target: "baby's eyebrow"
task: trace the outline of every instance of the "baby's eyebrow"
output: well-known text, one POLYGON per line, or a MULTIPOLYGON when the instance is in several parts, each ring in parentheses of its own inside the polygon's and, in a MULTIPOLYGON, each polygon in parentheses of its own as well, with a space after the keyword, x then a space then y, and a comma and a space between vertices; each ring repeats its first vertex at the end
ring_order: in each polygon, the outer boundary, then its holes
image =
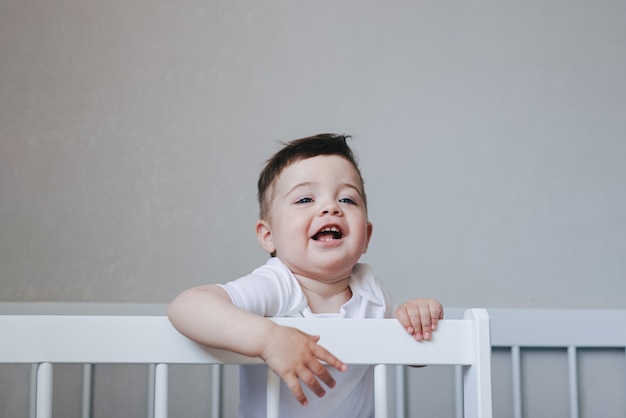
POLYGON ((342 187, 352 189, 355 191, 362 197, 363 193, 360 187, 351 183, 342 183, 342 187))
POLYGON ((286 197, 295 191, 301 188, 308 187, 309 187, 315 184, 312 182, 301 182, 303 183, 299 183, 290 188, 285 194, 286 197))
MULTIPOLYGON (((299 183, 290 188, 285 194, 285 196, 288 196, 296 191, 301 188, 310 187, 315 187, 318 183, 308 181, 306 182, 299 183)), ((346 188, 354 190, 362 199, 363 193, 359 186, 352 183, 345 182, 340 184, 340 188, 346 188)))

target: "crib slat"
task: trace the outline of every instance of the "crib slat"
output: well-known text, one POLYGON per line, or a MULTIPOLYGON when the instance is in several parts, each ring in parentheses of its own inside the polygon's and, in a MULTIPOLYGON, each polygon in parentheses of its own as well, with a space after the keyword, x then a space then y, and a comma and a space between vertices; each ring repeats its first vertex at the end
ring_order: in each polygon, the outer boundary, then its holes
POLYGON ((379 364, 374 367, 375 403, 375 418, 387 418, 388 414, 387 389, 387 366, 383 364, 379 364))
POLYGON ((569 383, 569 390, 570 418, 579 418, 578 392, 578 378, 577 355, 577 350, 575 346, 569 346, 567 350, 568 363, 569 383))
POLYGON ((52 363, 40 363, 37 372, 36 406, 36 418, 52 418, 52 394, 53 372, 52 363))
POLYGON ((521 359, 520 346, 512 346, 511 351, 513 390, 513 414, 514 418, 522 418, 522 395, 521 372, 521 359))
POLYGON ((36 402, 37 380, 37 375, 39 364, 33 362, 30 369, 29 392, 29 418, 36 418, 36 402))
POLYGON ((266 394, 267 398, 266 400, 267 404, 267 411, 266 418, 279 418, 279 407, 280 385, 280 380, 278 376, 268 367, 267 378, 267 390, 266 394))
POLYGON ((211 399, 211 403, 210 407, 211 411, 211 418, 221 418, 222 414, 222 395, 221 391, 223 382, 222 376, 223 366, 219 364, 211 365, 212 378, 211 399))
POLYGON ((81 410, 81 418, 90 418, 92 414, 92 401, 93 373, 93 364, 84 364, 83 367, 82 393, 81 410))
POLYGON ((155 414, 155 394, 156 364, 148 364, 148 390, 147 399, 147 418, 154 418, 155 414))
POLYGON ((168 364, 157 364, 155 367, 155 378, 154 401, 154 418, 167 418, 168 412, 168 364))
POLYGON ((407 370, 406 366, 402 365, 396 365, 395 368, 396 373, 395 376, 395 390, 396 418, 407 418, 407 399, 406 395, 407 387, 407 370))
POLYGON ((464 418, 463 406, 464 402, 463 393, 463 371, 462 366, 454 366, 454 393, 455 415, 456 418, 464 418))

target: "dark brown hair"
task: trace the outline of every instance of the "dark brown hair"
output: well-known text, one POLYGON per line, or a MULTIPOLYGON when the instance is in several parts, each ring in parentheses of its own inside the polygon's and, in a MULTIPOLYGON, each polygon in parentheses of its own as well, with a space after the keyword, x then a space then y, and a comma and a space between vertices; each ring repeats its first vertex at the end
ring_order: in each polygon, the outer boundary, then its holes
POLYGON ((268 194, 275 181, 285 168, 298 161, 322 155, 337 155, 343 157, 353 165, 359 176, 361 183, 364 204, 367 208, 363 179, 355 155, 347 143, 347 139, 351 136, 325 133, 294 140, 283 144, 285 146, 269 159, 260 174, 258 182, 258 198, 260 210, 260 218, 266 220, 268 216, 272 198, 275 196, 268 194))

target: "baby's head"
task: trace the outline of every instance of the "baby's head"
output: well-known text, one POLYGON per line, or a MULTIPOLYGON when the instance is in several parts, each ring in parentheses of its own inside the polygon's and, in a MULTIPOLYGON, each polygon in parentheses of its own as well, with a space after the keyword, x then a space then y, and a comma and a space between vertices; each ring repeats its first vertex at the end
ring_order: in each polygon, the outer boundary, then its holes
POLYGON ((258 198, 260 210, 260 219, 268 220, 270 214, 271 204, 275 194, 274 186, 277 179, 285 168, 296 162, 323 155, 336 155, 346 159, 355 169, 360 179, 361 194, 366 208, 367 206, 364 187, 364 183, 355 155, 347 143, 349 136, 336 134, 329 134, 327 133, 294 140, 284 144, 285 146, 268 160, 264 168, 260 174, 258 182, 258 198))
POLYGON ((368 219, 363 180, 354 155, 347 143, 347 136, 331 134, 320 134, 314 136, 291 141, 269 159, 259 178, 258 185, 258 196, 260 207, 260 219, 257 223, 257 237, 262 248, 272 255, 280 258, 295 275, 326 280, 346 277, 366 250, 372 233, 372 225, 368 219))

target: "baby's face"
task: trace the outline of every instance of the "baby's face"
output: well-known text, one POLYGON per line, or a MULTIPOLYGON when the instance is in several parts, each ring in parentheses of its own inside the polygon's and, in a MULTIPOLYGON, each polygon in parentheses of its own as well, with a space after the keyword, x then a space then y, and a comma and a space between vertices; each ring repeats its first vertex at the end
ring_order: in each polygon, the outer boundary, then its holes
POLYGON ((277 255, 295 274, 323 281, 332 281, 342 279, 350 275, 352 268, 367 248, 373 227, 368 221, 366 210, 362 196, 363 190, 359 174, 349 161, 339 156, 331 155, 315 157, 299 161, 285 168, 275 182, 269 220, 260 222, 260 226, 257 230, 261 244, 270 253, 275 250, 277 255))

